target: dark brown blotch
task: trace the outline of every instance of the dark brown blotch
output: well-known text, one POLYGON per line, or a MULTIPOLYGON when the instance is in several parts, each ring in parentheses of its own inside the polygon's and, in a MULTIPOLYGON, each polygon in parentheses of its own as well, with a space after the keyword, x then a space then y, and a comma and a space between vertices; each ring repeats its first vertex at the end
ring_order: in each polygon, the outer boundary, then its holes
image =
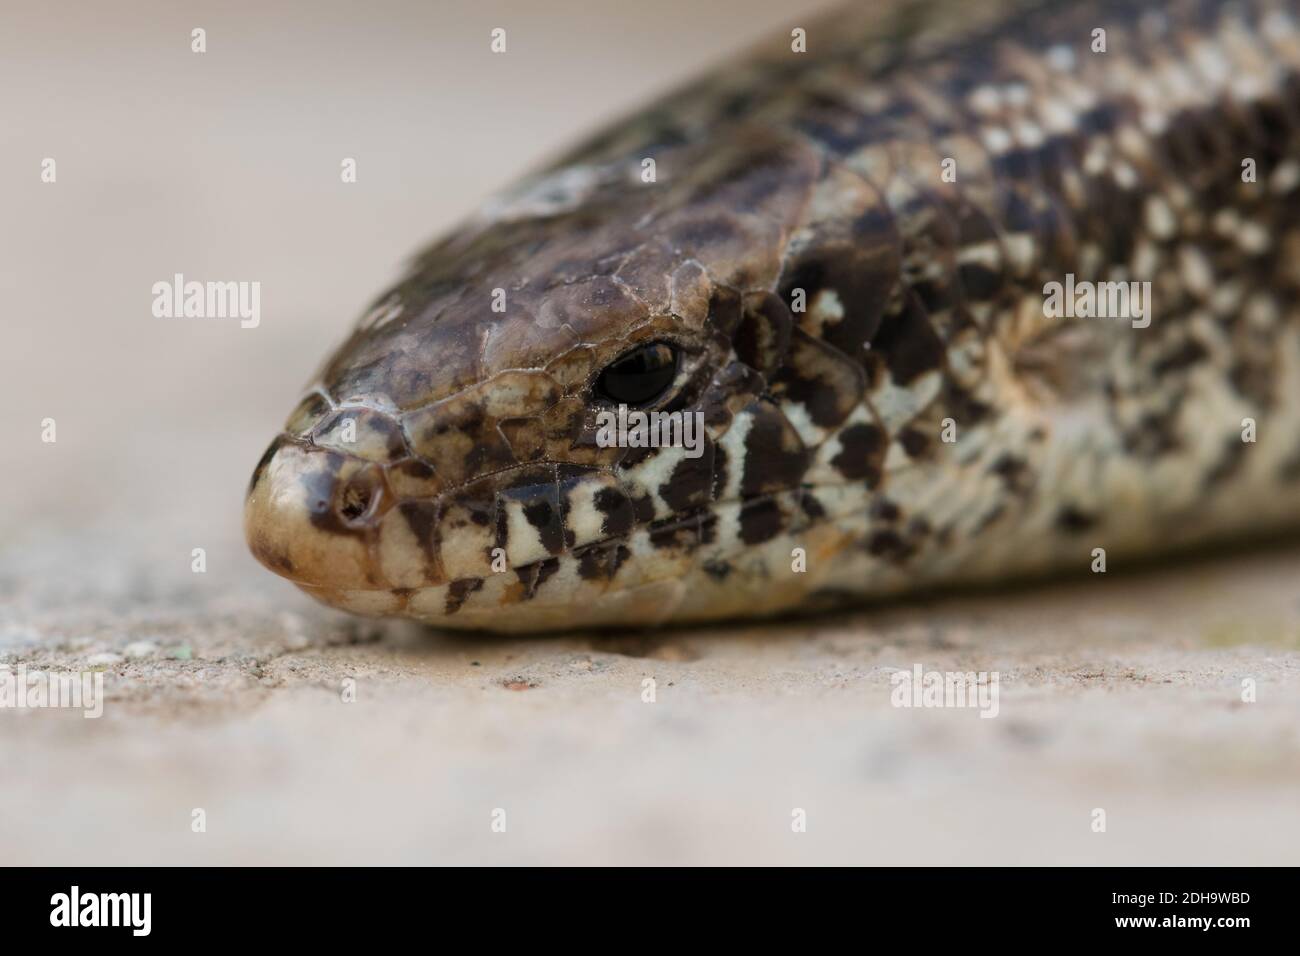
POLYGON ((822 519, 826 516, 826 511, 811 489, 804 488, 800 496, 799 502, 802 511, 809 518, 815 521, 822 519))
MULTIPOLYGON (((901 274, 901 252, 892 219, 884 209, 873 207, 852 222, 839 225, 839 234, 832 232, 799 253, 787 266, 779 282, 780 293, 785 302, 792 302, 796 288, 804 290, 806 306, 810 309, 821 292, 833 291, 839 301, 844 315, 836 321, 828 321, 817 330, 822 340, 846 355, 856 358, 877 333, 887 304, 898 287, 901 274)), ((803 316, 795 316, 802 325, 803 316)))
POLYGON ((521 484, 500 491, 502 506, 498 509, 497 530, 498 546, 505 547, 508 535, 506 502, 518 503, 526 520, 537 531, 540 542, 550 554, 560 554, 564 549, 565 540, 558 486, 552 469, 538 469, 527 476, 521 476, 521 484))
POLYGON ((733 338, 741 321, 743 312, 742 297, 738 291, 726 286, 715 286, 710 298, 708 312, 708 322, 729 339, 733 338))
POLYGON ((563 551, 564 547, 563 527, 557 501, 542 499, 531 502, 523 507, 523 512, 526 519, 537 531, 543 547, 552 554, 557 554, 563 551))
POLYGON ((742 318, 733 338, 733 344, 737 357, 748 366, 766 374, 774 373, 784 362, 791 339, 792 317, 789 309, 779 297, 769 291, 745 295, 743 302, 742 318))
POLYGON ((617 543, 598 543, 578 549, 575 553, 578 563, 578 573, 582 579, 592 581, 604 581, 612 579, 622 565, 630 556, 630 551, 625 545, 617 543))
POLYGON ((1021 457, 1008 453, 1003 453, 990 467, 990 472, 1000 478, 1008 491, 1018 494, 1023 494, 1031 489, 1033 482, 1033 477, 1026 460, 1021 457))
POLYGON ((903 563, 913 554, 914 548, 905 538, 896 531, 887 529, 873 532, 868 539, 867 549, 872 555, 894 563, 903 563))
POLYGON ((931 324, 923 307, 914 295, 908 294, 904 299, 904 305, 901 311, 886 318, 872 342, 871 355, 882 358, 896 384, 906 386, 924 374, 942 367, 944 356, 944 346, 931 324))
POLYGON ((919 458, 924 455, 930 444, 930 438, 918 429, 911 427, 906 427, 900 431, 897 437, 900 445, 911 459, 919 458))
POLYGON ((437 525, 437 509, 433 502, 419 501, 405 501, 398 505, 398 509, 421 548, 428 554, 433 554, 435 547, 435 529, 437 525))
POLYGON ((635 517, 632 502, 619 488, 607 487, 598 491, 593 497, 594 506, 602 513, 602 534, 607 537, 623 537, 630 533, 634 525, 635 517))
POLYGON ((1248 444, 1238 437, 1232 436, 1225 441, 1219 458, 1205 476, 1202 485, 1208 489, 1226 481, 1239 471, 1245 461, 1245 454, 1248 444))
POLYGON ((843 430, 839 436, 841 448, 837 455, 831 460, 831 464, 847 479, 865 481, 870 488, 876 487, 879 482, 888 445, 884 430, 872 423, 857 423, 843 430))
POLYGON ((671 517, 651 524, 648 529, 649 540, 652 547, 661 550, 670 550, 685 553, 693 552, 700 545, 700 530, 698 516, 689 516, 685 518, 671 517))
POLYGON ((781 511, 775 500, 769 497, 764 497, 745 502, 742 506, 739 515, 740 537, 745 544, 752 545, 760 544, 776 537, 783 527, 784 519, 781 511))
POLYGON ((483 578, 464 578, 450 582, 445 601, 445 613, 449 615, 456 613, 472 593, 481 589, 483 585, 483 578))
POLYGON ((701 455, 697 458, 683 457, 674 468, 672 474, 658 489, 659 495, 674 512, 683 512, 708 504, 712 499, 714 480, 714 445, 704 437, 701 455))
POLYGON ((1184 339, 1175 347, 1166 353, 1152 365, 1152 371, 1156 377, 1162 377, 1173 372, 1184 370, 1208 358, 1209 353, 1205 346, 1194 338, 1189 337, 1184 339))
POLYGON ((800 329, 795 329, 791 342, 789 359, 773 378, 772 393, 779 398, 799 403, 805 407, 813 423, 823 428, 832 429, 838 427, 861 401, 866 388, 866 377, 861 364, 800 329))
MULTIPOLYGON (((783 415, 769 402, 755 402, 749 409, 754 419, 745 441, 745 456, 740 489, 743 497, 755 497, 762 494, 798 487, 808 466, 811 454, 804 448, 798 435, 783 415)), ((737 463, 730 463, 728 467, 735 467, 737 463)))
POLYGON ((1088 531, 1097 526, 1099 520, 1096 516, 1081 509, 1076 505, 1070 504, 1061 508, 1057 513, 1055 521, 1057 527, 1068 534, 1080 534, 1088 531))
POLYGON ((725 581, 732 571, 732 565, 728 561, 721 559, 708 560, 702 564, 703 571, 712 579, 719 582, 725 581))
POLYGON ((532 599, 544 583, 559 570, 559 558, 550 558, 516 569, 516 575, 524 587, 524 599, 532 599))

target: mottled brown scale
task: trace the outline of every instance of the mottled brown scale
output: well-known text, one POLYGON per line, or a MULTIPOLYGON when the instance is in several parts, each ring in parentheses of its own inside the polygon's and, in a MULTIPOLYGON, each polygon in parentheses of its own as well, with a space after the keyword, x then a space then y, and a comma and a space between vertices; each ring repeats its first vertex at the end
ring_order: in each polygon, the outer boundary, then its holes
POLYGON ((1295 0, 1040 3, 1017 0, 901 0, 807 24, 808 53, 794 53, 785 37, 605 130, 420 254, 332 356, 254 472, 245 515, 250 547, 266 565, 328 603, 363 614, 402 614, 452 627, 522 630, 653 623, 775 613, 834 596, 870 597, 921 587, 1088 566, 1094 547, 1119 557, 1300 524, 1300 72, 1300 18, 1295 0), (642 410, 699 416, 704 433, 695 447, 603 447, 601 370, 651 343, 673 350, 677 377, 642 410), (1150 323, 1051 314, 1047 289, 1069 277, 1080 283, 1150 282, 1150 323), (1106 30, 1106 52, 1093 51, 1094 30, 1106 30), (645 158, 655 159, 655 181, 642 179, 645 158))

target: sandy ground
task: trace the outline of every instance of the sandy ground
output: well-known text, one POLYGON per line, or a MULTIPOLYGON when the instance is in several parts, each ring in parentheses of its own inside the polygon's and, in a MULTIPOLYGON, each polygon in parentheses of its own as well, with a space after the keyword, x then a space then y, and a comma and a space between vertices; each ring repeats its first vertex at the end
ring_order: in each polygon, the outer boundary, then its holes
POLYGON ((469 638, 356 619, 320 608, 252 562, 240 538, 238 509, 251 466, 320 358, 407 253, 571 135, 770 29, 799 24, 793 3, 727 1, 646 17, 627 4, 598 12, 576 4, 383 5, 364 15, 340 3, 272 13, 250 4, 136 6, 131 23, 87 3, 4 11, 0 52, 0 174, 7 209, 0 247, 6 417, 0 533, 0 659, 14 669, 102 673, 107 700, 99 720, 69 710, 0 709, 0 857, 10 863, 1300 863, 1300 549, 1247 552, 1006 592, 947 596, 795 622, 654 633, 560 635, 542 639, 469 638), (262 326, 153 319, 148 288, 173 273, 263 282, 262 326), (999 713, 891 707, 891 674, 919 663, 926 669, 999 672, 999 713), (493 61, 485 52, 488 29, 508 27, 512 52, 493 61), (359 183, 338 183, 343 156, 358 157, 359 183), (209 53, 189 53, 189 30, 208 29, 209 53), (58 158, 58 183, 38 181, 44 156, 58 158), (57 443, 39 440, 44 417, 57 420, 57 443), (207 572, 190 571, 194 547, 206 549, 207 572), (1242 679, 1256 681, 1256 703, 1242 702, 1242 679), (806 812, 806 833, 792 830, 795 808, 806 812))

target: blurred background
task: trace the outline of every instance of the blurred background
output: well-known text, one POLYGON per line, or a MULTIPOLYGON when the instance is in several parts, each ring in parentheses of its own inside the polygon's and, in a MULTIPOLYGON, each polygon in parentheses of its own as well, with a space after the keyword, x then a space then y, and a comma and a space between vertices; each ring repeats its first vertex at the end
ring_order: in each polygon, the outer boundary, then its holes
POLYGON ((320 361, 411 252, 582 134, 763 37, 809 23, 830 4, 799 0, 290 3, 54 2, 0 11, 0 373, 5 401, 0 518, 0 661, 46 670, 103 670, 109 699, 100 721, 69 712, 0 710, 0 857, 11 863, 368 863, 397 862, 1283 863, 1300 859, 1300 606, 1297 553, 1247 554, 1075 585, 902 605, 804 622, 639 635, 563 635, 537 640, 465 638, 358 620, 320 608, 254 563, 243 545, 239 509, 251 469, 320 361), (891 709, 889 674, 912 665, 1002 672, 1001 716, 891 709), (151 285, 178 272, 192 279, 261 282, 261 323, 153 318, 151 285), (1241 704, 1242 677, 1259 680, 1259 703, 1241 704), (489 53, 492 28, 507 29, 508 53, 489 53), (358 182, 339 181, 343 158, 356 158, 358 182), (1095 807, 1108 809, 1108 833, 1091 832, 1095 807), (508 811, 507 834, 488 829, 495 808, 508 811), (194 547, 206 549, 207 573, 190 572, 194 547), (190 52, 193 28, 206 30, 207 53, 190 52), (341 704, 339 686, 357 680, 357 703, 341 704), (807 810, 807 833, 791 832, 793 809, 807 810), (43 419, 57 421, 57 443, 41 442, 43 419), (57 161, 57 182, 40 181, 44 158, 57 161), (659 686, 653 706, 640 699, 646 676, 659 686), (207 833, 191 831, 193 809, 206 810, 207 833))

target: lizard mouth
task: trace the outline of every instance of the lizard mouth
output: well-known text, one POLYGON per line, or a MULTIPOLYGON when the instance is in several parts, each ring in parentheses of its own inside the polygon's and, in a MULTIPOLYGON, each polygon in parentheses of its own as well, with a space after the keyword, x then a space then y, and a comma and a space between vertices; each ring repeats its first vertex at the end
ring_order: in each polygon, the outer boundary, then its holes
POLYGON ((549 564, 564 556, 576 558, 579 571, 588 578, 617 571, 601 548, 626 538, 636 523, 636 508, 611 475, 595 468, 543 462, 507 468, 454 488, 412 497, 409 469, 395 475, 393 465, 369 460, 283 434, 272 443, 255 470, 245 503, 244 526, 250 550, 264 566, 303 588, 403 592, 483 578, 509 571, 531 586, 550 573, 549 564))
MULTIPOLYGON (((627 543, 634 519, 631 503, 610 492, 614 479, 592 470, 560 476, 568 466, 546 465, 515 468, 432 498, 406 499, 397 494, 384 466, 283 434, 272 442, 255 471, 245 504, 245 533, 251 551, 262 564, 318 600, 349 612, 379 616, 401 614, 460 628, 499 628, 502 608, 527 605, 527 613, 518 617, 522 629, 563 625, 573 619, 572 597, 575 593, 596 601, 628 583, 614 580, 631 556, 627 543)), ((651 599, 639 581, 626 600, 636 603, 642 621, 671 606, 663 594, 651 599)))

